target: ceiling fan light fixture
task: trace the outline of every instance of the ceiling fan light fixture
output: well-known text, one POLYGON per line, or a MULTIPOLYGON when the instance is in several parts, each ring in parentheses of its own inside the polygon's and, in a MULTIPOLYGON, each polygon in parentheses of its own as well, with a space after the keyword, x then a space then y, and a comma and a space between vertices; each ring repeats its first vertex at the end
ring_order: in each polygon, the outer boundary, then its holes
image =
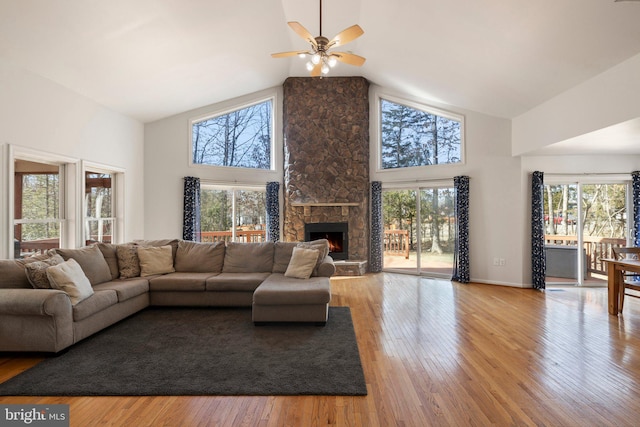
POLYGON ((309 57, 310 61, 305 64, 312 77, 321 77, 329 73, 330 69, 336 66, 338 62, 343 62, 349 65, 357 66, 361 66, 365 63, 365 58, 351 53, 343 52, 331 52, 332 48, 351 42, 361 36, 364 32, 359 25, 354 25, 342 31, 330 40, 322 35, 322 0, 320 0, 320 36, 314 37, 298 21, 292 21, 287 23, 290 28, 310 45, 310 50, 306 51, 292 51, 275 53, 270 56, 277 58, 283 58, 293 56, 297 56, 301 58, 305 58, 309 57))

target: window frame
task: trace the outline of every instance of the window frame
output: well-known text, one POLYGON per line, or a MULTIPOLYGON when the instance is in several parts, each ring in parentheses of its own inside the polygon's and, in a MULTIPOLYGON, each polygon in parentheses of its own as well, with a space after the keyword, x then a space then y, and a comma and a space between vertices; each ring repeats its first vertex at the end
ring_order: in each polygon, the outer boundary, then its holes
POLYGON ((245 97, 225 103, 221 108, 210 111, 205 114, 190 118, 188 122, 188 157, 189 167, 197 167, 217 169, 222 172, 225 171, 236 170, 246 173, 247 171, 267 173, 273 173, 277 172, 279 166, 278 155, 278 143, 280 126, 276 125, 279 123, 279 97, 277 92, 272 91, 272 93, 261 96, 247 98, 245 97), (269 169, 252 168, 233 166, 226 166, 198 163, 193 163, 193 126, 197 123, 228 114, 263 103, 266 102, 271 102, 271 133, 269 169))
POLYGON ((378 88, 372 88, 370 109, 372 113, 370 117, 370 133, 372 140, 370 154, 370 167, 372 178, 383 182, 395 178, 401 180, 417 176, 426 177, 434 174, 448 176, 458 173, 455 169, 466 165, 466 127, 464 115, 433 106, 411 98, 388 93, 378 88), (382 108, 380 103, 384 100, 409 107, 455 121, 460 122, 460 162, 395 168, 382 168, 382 108))
POLYGON ((6 144, 2 152, 3 168, 6 172, 2 176, 2 187, 5 196, 2 200, 2 227, 7 230, 6 237, 0 245, 0 256, 4 259, 11 259, 15 257, 14 248, 14 228, 17 221, 14 216, 15 200, 15 160, 21 160, 51 165, 59 167, 59 218, 55 221, 60 223, 60 248, 69 247, 75 240, 75 229, 69 226, 75 217, 74 207, 77 201, 75 178, 78 160, 73 158, 18 146, 6 144))
MULTIPOLYGON (((254 184, 223 183, 220 182, 202 181, 200 191, 207 190, 212 190, 227 191, 231 193, 232 201, 232 210, 231 217, 233 225, 232 226, 232 231, 231 242, 237 242, 237 237, 236 233, 238 225, 235 223, 237 210, 237 206, 236 202, 237 198, 237 192, 242 191, 252 191, 264 193, 266 198, 266 185, 254 184)), ((266 238, 266 228, 267 224, 265 224, 265 240, 266 238)), ((265 221, 266 219, 266 208, 265 210, 265 221)))
POLYGON ((81 218, 78 233, 80 246, 84 246, 90 236, 85 235, 86 230, 85 225, 87 221, 94 220, 86 216, 87 209, 85 193, 86 179, 86 173, 101 173, 111 175, 112 182, 111 191, 111 198, 112 208, 111 217, 100 219, 107 220, 112 220, 112 230, 111 243, 115 244, 124 242, 124 187, 125 169, 82 160, 80 166, 79 177, 80 187, 79 191, 81 196, 79 199, 80 210, 78 218, 81 218))

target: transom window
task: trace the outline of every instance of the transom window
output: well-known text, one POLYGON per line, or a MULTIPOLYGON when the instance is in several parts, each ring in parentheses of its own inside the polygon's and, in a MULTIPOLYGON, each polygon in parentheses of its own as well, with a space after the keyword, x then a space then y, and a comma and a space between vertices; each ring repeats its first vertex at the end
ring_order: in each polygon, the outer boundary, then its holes
POLYGON ((380 109, 381 113, 380 122, 380 156, 382 169, 393 169, 433 165, 462 163, 462 146, 463 124, 462 118, 444 112, 411 106, 380 98, 380 109))
POLYGON ((273 151, 273 99, 264 101, 191 122, 191 133, 192 163, 217 166, 272 170, 274 162, 272 158, 273 151))

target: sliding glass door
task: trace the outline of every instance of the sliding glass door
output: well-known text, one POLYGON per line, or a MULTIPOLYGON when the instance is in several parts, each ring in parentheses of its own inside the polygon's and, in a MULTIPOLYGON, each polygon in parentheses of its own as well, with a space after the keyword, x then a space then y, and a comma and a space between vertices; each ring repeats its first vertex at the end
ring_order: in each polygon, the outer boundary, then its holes
POLYGON ((595 182, 554 183, 545 185, 545 231, 547 272, 546 279, 547 284, 574 284, 586 286, 605 286, 607 278, 606 264, 601 260, 612 257, 611 247, 626 247, 630 228, 629 220, 630 204, 629 198, 630 186, 627 182, 595 182))
POLYGON ((453 187, 445 186, 434 186, 405 189, 383 189, 383 215, 384 229, 383 268, 388 271, 430 275, 441 277, 451 277, 453 265, 453 254, 455 238, 454 193, 453 187))

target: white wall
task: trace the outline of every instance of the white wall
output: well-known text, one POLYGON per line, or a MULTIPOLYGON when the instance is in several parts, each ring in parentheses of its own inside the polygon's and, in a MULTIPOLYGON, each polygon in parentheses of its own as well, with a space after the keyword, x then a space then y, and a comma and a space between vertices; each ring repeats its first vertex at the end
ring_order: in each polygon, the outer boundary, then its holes
POLYGON ((513 119, 512 155, 521 155, 549 145, 640 117, 640 58, 640 53, 626 61, 538 106, 524 114, 513 119))
MULTIPOLYGON (((126 240, 143 237, 144 204, 141 196, 144 191, 143 181, 144 127, 140 122, 107 109, 91 100, 48 80, 0 59, 0 143, 67 157, 78 161, 85 160, 125 170, 125 229, 124 236, 126 240)), ((0 172, 4 177, 8 159, 3 159, 0 172)), ((2 206, 3 218, 7 216, 5 202, 2 206)), ((9 237, 2 234, 3 243, 9 237)))
POLYGON ((183 217, 183 177, 188 176, 200 177, 201 182, 220 182, 253 185, 263 185, 270 181, 282 182, 282 172, 267 173, 263 172, 254 173, 247 169, 234 169, 197 165, 190 165, 191 152, 189 143, 190 120, 235 108, 240 105, 273 96, 278 107, 274 109, 275 121, 274 136, 276 136, 276 170, 282 171, 282 131, 279 118, 282 102, 281 88, 274 88, 220 103, 192 110, 154 122, 145 124, 145 189, 144 202, 146 211, 145 220, 145 238, 181 238, 183 217))

